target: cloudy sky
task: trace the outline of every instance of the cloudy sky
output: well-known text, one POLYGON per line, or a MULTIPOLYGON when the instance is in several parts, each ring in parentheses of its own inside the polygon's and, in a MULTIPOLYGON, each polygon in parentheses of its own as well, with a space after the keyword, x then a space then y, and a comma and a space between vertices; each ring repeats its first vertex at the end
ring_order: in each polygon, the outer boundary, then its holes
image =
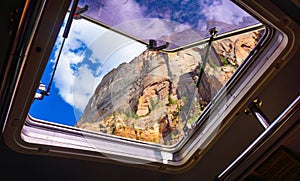
POLYGON ((121 30, 133 36, 136 36, 143 40, 156 39, 168 41, 174 48, 190 43, 191 38, 182 37, 185 31, 189 31, 189 35, 195 41, 200 40, 209 36, 208 29, 218 26, 219 30, 219 34, 257 23, 255 19, 250 17, 246 12, 239 8, 229 0, 161 0, 152 1, 142 0, 83 0, 81 5, 87 4, 92 7, 86 14, 108 25, 121 30))
MULTIPOLYGON (((104 75, 123 62, 128 62, 145 50, 146 46, 116 33, 107 30, 98 25, 94 24, 83 19, 73 21, 69 36, 65 42, 51 89, 50 96, 45 97, 44 100, 35 100, 31 108, 30 113, 33 117, 53 122, 69 125, 73 125, 80 116, 92 94, 104 75)), ((172 37, 174 42, 179 45, 186 43, 184 41, 192 38, 186 37, 173 38, 174 34, 179 33, 185 30, 193 30, 194 34, 189 34, 195 38, 200 39, 204 36, 196 32, 205 31, 214 24, 206 22, 222 22, 233 26, 229 28, 238 28, 250 25, 255 24, 256 20, 240 9, 235 6, 231 1, 219 0, 211 1, 201 0, 167 1, 173 3, 165 3, 165 1, 155 1, 151 5, 149 1, 137 0, 112 0, 108 1, 102 0, 83 0, 80 5, 89 4, 88 15, 113 27, 121 30, 145 40, 152 38, 160 39, 164 38, 170 40, 172 37), (186 8, 195 8, 196 14, 186 8)), ((41 81, 47 86, 62 42, 62 36, 65 21, 57 39, 48 63, 41 81)))
MULTIPOLYGON (((73 125, 80 116, 92 94, 104 75, 123 62, 128 62, 141 53, 146 49, 146 45, 137 42, 113 32, 107 30, 83 19, 78 20, 74 20, 68 37, 65 42, 51 88, 50 96, 44 97, 44 100, 35 100, 31 108, 30 113, 32 116, 37 118, 68 125, 73 125)), ((64 25, 58 37, 41 81, 43 83, 47 86, 50 79, 53 68, 58 55, 59 49, 62 43, 63 39, 62 37, 64 25)))

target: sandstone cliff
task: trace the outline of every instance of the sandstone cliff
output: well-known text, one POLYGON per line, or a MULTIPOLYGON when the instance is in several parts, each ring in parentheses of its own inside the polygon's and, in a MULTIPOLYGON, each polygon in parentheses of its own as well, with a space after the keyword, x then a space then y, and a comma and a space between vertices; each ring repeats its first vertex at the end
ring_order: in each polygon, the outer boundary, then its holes
POLYGON ((233 37, 213 43, 213 48, 210 55, 201 84, 199 88, 195 86, 206 49, 205 46, 193 48, 174 53, 161 53, 146 51, 128 63, 124 63, 120 65, 107 74, 102 80, 96 89, 94 94, 90 99, 85 109, 81 118, 76 125, 81 128, 93 131, 106 133, 137 140, 162 144, 172 145, 178 142, 184 136, 183 129, 185 123, 191 124, 205 108, 212 98, 221 88, 233 74, 237 68, 243 61, 256 44, 261 33, 257 32, 253 32, 233 37), (196 97, 193 96, 196 90, 196 97))

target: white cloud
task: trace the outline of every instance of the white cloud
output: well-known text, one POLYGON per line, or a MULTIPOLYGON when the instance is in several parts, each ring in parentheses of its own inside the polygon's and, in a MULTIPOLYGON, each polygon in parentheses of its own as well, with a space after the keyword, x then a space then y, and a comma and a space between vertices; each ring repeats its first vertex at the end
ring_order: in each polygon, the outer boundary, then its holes
POLYGON ((142 9, 139 6, 135 1, 131 0, 126 0, 122 1, 118 0, 109 0, 111 1, 107 1, 105 5, 107 10, 111 12, 109 15, 111 17, 110 22, 114 23, 111 25, 115 26, 122 23, 127 22, 138 19, 142 19, 144 18, 142 9), (110 9, 113 9, 113 11, 110 11, 110 9))
MULTIPOLYGON (((54 85, 58 88, 60 96, 68 103, 74 107, 78 111, 82 112, 89 100, 98 84, 104 75, 104 74, 124 61, 130 61, 135 56, 145 50, 145 46, 140 44, 134 43, 132 40, 128 39, 121 41, 120 35, 114 34, 107 34, 105 29, 99 26, 84 20, 74 20, 68 37, 65 42, 60 58, 54 79, 54 85), (92 52, 90 59, 90 62, 84 62, 87 48, 92 52), (101 63, 102 67, 91 67, 93 63, 101 63), (98 74, 96 71, 101 69, 102 74, 98 74), (129 45, 129 49, 123 46, 127 44, 129 45), (102 60, 98 62, 94 60, 102 60)), ((62 42, 62 32, 60 32, 56 45, 55 59, 51 60, 54 63, 58 54, 59 48, 62 42)))
POLYGON ((135 2, 137 1, 131 0, 118 0, 100 1, 86 0, 85 4, 86 3, 90 6, 88 11, 85 14, 89 16, 99 20, 104 23, 111 26, 116 26, 123 23, 138 19, 142 19, 144 18, 142 9, 140 8, 138 3, 135 2))
MULTIPOLYGON (((201 7, 202 11, 201 13, 205 16, 208 21, 218 21, 237 26, 239 26, 244 23, 244 18, 250 16, 249 14, 240 8, 232 2, 228 0, 226 0, 212 1, 212 4, 210 4, 206 1, 204 0, 200 0, 199 3, 201 7)), ((200 22, 199 26, 205 27, 209 22, 206 22, 206 19, 204 22, 200 22)))
MULTIPOLYGON (((166 16, 163 18, 149 18, 145 13, 147 7, 140 7, 136 1, 132 0, 112 0, 108 1, 104 1, 103 6, 92 6, 86 14, 116 29, 121 30, 132 36, 139 37, 139 39, 147 41, 150 39, 163 40, 168 36, 191 28, 191 26, 187 24, 183 24, 170 20, 170 17, 166 16)), ((92 1, 87 1, 88 4, 94 5, 92 1)))
POLYGON ((129 33, 129 34, 140 38, 141 39, 146 40, 151 39, 162 40, 162 37, 171 36, 172 34, 180 32, 188 29, 192 29, 190 25, 177 23, 173 21, 167 19, 151 18, 143 18, 145 19, 140 19, 133 21, 132 21, 118 25, 116 28, 129 33))

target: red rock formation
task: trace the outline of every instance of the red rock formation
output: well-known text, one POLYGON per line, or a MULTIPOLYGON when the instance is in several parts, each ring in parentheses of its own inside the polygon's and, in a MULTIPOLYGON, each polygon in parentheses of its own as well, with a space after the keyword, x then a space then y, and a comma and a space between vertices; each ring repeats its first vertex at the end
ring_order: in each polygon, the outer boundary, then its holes
POLYGON ((260 34, 256 32, 229 38, 213 43, 214 48, 208 62, 200 87, 196 89, 195 85, 197 81, 199 72, 199 63, 202 63, 206 47, 197 47, 175 53, 158 53, 146 51, 142 54, 134 59, 129 63, 124 63, 106 75, 101 81, 86 107, 82 116, 76 125, 84 129, 99 132, 100 132, 142 141, 170 145, 176 144, 184 136, 183 128, 186 123, 190 125, 205 108, 212 98, 222 87, 234 73, 236 69, 243 61, 256 44, 260 34), (196 97, 193 96, 196 90, 196 97))

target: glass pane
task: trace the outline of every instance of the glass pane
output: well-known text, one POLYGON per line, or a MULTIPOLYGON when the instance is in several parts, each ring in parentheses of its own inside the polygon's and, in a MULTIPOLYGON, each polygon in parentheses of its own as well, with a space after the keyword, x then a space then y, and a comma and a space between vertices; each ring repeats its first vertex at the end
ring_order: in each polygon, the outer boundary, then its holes
POLYGON ((174 49, 209 37, 208 31, 210 28, 217 27, 219 28, 219 34, 257 24, 258 21, 229 0, 187 0, 181 1, 177 0, 173 1, 167 0, 112 0, 108 1, 100 0, 80 0, 80 6, 89 5, 88 11, 84 12, 85 15, 105 25, 130 36, 138 40, 148 43, 150 39, 156 40, 162 44, 165 42, 169 42, 168 50, 174 49))
MULTIPOLYGON (((263 33, 263 30, 249 32, 213 42, 206 64, 204 65, 208 45, 204 44, 176 52, 170 53, 146 50, 146 45, 84 19, 73 20, 70 34, 64 45, 55 74, 50 94, 41 100, 34 100, 30 110, 30 115, 36 118, 52 122, 76 127, 94 132, 116 136, 144 142, 169 146, 174 145, 185 139, 185 128, 191 128, 193 124, 206 108, 212 99, 228 81, 243 62, 257 43, 263 33), (205 68, 199 87, 196 86, 200 72, 203 67, 205 68)), ((41 81, 47 86, 62 42, 63 27, 53 50, 41 81)), ((127 1, 123 3, 133 3, 133 1, 127 1)))

